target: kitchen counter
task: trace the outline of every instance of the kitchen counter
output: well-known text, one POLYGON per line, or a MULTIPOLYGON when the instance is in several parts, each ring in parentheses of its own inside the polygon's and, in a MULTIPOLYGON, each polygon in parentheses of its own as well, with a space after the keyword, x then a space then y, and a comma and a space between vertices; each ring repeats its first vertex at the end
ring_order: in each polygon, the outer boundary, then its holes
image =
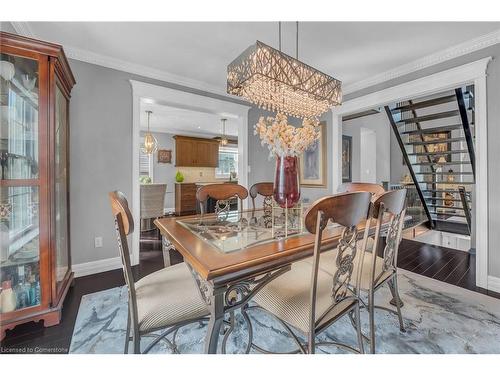
POLYGON ((216 181, 206 182, 202 181, 196 182, 186 182, 186 181, 179 183, 180 182, 176 182, 176 184, 194 184, 198 186, 202 186, 214 184, 229 183, 237 183, 237 181, 222 180, 220 181, 216 181))

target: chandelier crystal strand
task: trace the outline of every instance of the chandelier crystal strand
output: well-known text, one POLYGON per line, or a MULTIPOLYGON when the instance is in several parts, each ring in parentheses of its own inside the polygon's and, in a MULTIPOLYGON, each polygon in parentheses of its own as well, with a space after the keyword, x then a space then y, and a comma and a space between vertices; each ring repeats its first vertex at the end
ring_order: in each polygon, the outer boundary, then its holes
POLYGON ((290 116, 317 121, 320 116, 330 108, 341 104, 342 100, 341 82, 332 77, 313 68, 292 57, 261 42, 257 42, 248 48, 228 66, 227 79, 227 93, 242 97, 263 109, 282 113, 290 116))

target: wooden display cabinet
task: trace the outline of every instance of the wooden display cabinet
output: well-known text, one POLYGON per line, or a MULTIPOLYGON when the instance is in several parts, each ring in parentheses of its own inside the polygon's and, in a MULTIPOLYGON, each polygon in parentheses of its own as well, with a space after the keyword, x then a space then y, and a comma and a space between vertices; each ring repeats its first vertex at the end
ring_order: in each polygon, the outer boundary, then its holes
POLYGON ((60 323, 63 302, 73 278, 70 259, 69 206, 69 107, 70 93, 75 81, 61 46, 7 33, 0 32, 0 116, 0 154, 1 168, 0 191, 0 332, 2 340, 7 330, 29 321, 42 321, 46 327, 60 323))

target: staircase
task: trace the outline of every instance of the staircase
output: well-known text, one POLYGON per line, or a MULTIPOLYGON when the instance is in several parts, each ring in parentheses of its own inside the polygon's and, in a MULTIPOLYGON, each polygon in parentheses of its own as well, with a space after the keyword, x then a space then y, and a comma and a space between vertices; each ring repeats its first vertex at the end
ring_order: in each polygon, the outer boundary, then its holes
POLYGON ((404 161, 408 168, 412 180, 431 228, 455 233, 470 234, 471 210, 471 197, 475 182, 474 119, 474 98, 473 85, 419 100, 412 100, 385 107, 390 123, 403 154, 404 161))

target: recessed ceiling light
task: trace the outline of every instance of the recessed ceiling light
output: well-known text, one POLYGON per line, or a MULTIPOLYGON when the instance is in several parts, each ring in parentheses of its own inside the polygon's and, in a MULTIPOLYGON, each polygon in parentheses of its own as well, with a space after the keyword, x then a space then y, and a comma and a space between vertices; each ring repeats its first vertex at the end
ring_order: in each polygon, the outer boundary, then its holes
POLYGON ((201 126, 196 127, 199 129, 201 129, 201 126))

